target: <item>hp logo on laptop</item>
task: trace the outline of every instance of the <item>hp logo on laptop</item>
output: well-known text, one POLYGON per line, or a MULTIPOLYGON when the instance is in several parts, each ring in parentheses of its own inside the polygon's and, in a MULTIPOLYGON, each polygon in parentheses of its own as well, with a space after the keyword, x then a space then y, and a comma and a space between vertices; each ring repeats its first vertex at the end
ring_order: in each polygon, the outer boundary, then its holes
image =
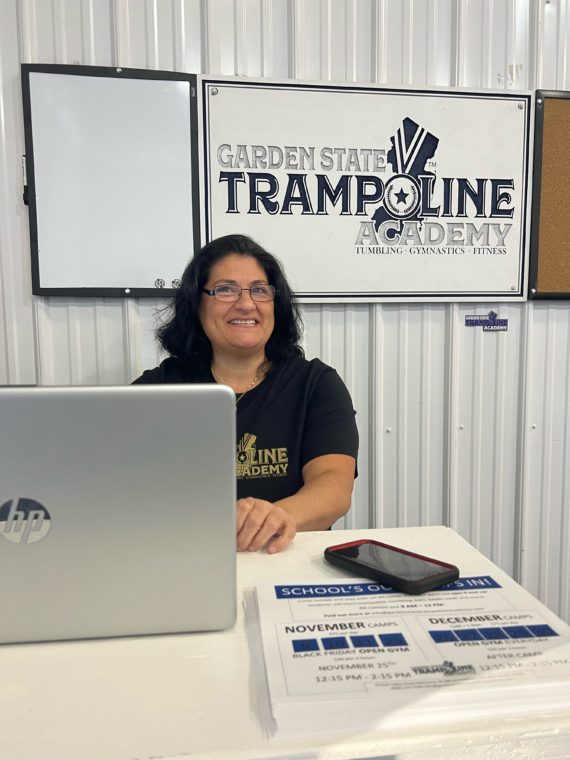
POLYGON ((10 499, 0 506, 0 535, 15 543, 24 544, 34 543, 44 538, 50 530, 51 524, 51 518, 49 513, 43 505, 32 499, 24 497, 17 499, 10 499))

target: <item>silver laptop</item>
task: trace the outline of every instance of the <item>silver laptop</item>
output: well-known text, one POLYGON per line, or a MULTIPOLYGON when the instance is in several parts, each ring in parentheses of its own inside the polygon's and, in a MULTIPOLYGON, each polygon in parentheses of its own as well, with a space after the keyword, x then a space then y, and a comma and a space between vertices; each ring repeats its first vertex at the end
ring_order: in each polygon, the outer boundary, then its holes
POLYGON ((235 549, 235 397, 228 387, 210 385, 153 385, 124 387, 0 388, 0 575, 2 582, 0 613, 0 643, 199 631, 225 628, 233 624, 236 610, 235 549))

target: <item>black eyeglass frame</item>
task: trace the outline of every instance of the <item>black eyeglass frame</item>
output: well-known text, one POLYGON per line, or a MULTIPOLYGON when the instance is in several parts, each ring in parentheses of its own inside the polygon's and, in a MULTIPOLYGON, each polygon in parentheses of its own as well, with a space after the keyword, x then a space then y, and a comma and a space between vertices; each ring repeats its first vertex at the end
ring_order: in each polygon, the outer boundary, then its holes
MULTIPOLYGON (((219 299, 216 295, 216 291, 218 287, 228 287, 227 283, 226 285, 218 286, 212 289, 202 288, 202 292, 203 292, 221 302, 230 303, 235 303, 239 301, 244 291, 249 291, 251 299, 255 302, 260 303, 269 303, 274 301, 279 292, 272 284, 263 284, 262 287, 270 289, 273 293, 273 298, 266 300, 259 300, 252 296, 252 288, 241 288, 240 286, 232 284, 230 287, 235 288, 239 288, 239 294, 238 298, 231 300, 219 299)), ((260 285, 254 285, 253 288, 260 287, 260 285)))

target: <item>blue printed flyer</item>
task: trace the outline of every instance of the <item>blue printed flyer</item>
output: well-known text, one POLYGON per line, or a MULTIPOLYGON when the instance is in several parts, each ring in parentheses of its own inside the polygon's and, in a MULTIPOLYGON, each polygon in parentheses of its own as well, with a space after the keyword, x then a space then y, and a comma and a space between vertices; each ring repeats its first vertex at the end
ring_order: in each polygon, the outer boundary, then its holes
POLYGON ((265 683, 275 732, 298 733, 376 729, 443 722, 492 714, 515 716, 535 710, 556 712, 570 710, 570 627, 502 572, 499 581, 491 575, 463 577, 443 588, 418 596, 407 596, 375 582, 348 579, 341 582, 289 583, 256 586, 257 618, 265 667, 265 683))

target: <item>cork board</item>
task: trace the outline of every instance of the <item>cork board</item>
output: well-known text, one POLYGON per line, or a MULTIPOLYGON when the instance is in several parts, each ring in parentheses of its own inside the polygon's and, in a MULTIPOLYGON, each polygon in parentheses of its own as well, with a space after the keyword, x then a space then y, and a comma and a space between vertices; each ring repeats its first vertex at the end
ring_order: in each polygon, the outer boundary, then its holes
POLYGON ((531 298, 570 298, 570 92, 542 92, 538 91, 536 105, 535 176, 534 182, 532 252, 531 269, 529 281, 531 298))

